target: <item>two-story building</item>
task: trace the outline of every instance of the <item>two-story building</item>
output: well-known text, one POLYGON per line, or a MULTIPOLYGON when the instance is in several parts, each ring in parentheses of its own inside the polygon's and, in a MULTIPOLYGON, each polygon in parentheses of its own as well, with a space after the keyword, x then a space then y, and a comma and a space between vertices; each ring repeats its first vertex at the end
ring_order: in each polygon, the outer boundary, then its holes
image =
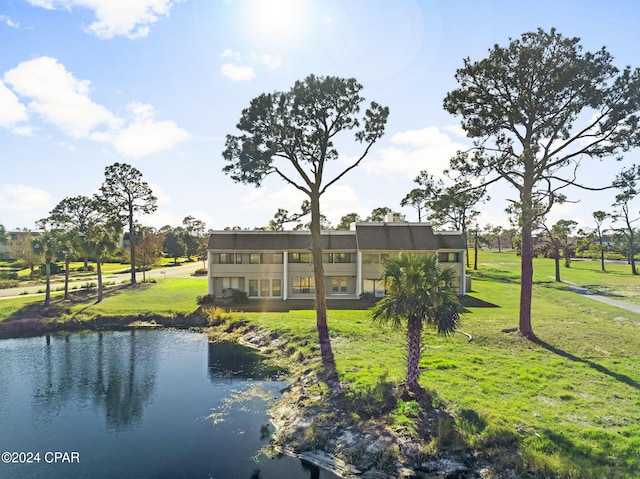
MULTIPOLYGON (((386 289, 381 277, 381 264, 387 257, 403 252, 421 254, 436 253, 441 265, 453 268, 456 273, 456 284, 460 295, 465 295, 465 259, 466 249, 460 232, 434 232, 429 223, 354 223, 349 231, 338 231, 330 230, 322 232, 326 295, 328 299, 345 298, 359 298, 362 293, 369 293, 379 297, 383 296, 386 289)), ((225 290, 238 289, 246 292, 250 298, 298 299, 315 298, 315 283, 311 254, 311 236, 309 231, 248 231, 227 230, 212 232, 208 245, 208 293, 220 297, 224 295, 225 290)))

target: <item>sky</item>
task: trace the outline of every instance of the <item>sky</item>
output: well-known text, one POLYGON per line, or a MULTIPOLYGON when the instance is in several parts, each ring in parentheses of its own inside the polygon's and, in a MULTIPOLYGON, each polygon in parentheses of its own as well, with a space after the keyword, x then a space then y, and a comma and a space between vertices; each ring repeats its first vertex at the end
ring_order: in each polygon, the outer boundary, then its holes
MULTIPOLYGON (((385 133, 361 164, 328 190, 321 202, 322 212, 335 226, 343 215, 354 212, 366 218, 375 207, 387 207, 405 214, 408 221, 418 221, 415 209, 399 207, 401 199, 416 186, 413 180, 422 169, 439 178, 454 153, 471 145, 460 127, 460 120, 443 109, 444 96, 459 85, 453 77, 465 58, 481 61, 495 44, 504 45, 526 32, 555 27, 564 37, 579 37, 585 50, 594 51, 606 46, 618 67, 640 67, 637 31, 640 3, 633 0, 521 0, 419 0, 0 0, 0 223, 8 229, 35 228, 35 223, 66 197, 95 194, 104 180, 104 168, 118 161, 138 168, 158 198, 156 214, 137 217, 138 222, 152 227, 178 226, 188 214, 204 221, 209 229, 266 227, 278 208, 297 211, 305 196, 275 177, 267 179, 260 188, 236 183, 222 172, 225 135, 238 133, 235 127, 244 108, 259 94, 287 90, 310 74, 356 78, 363 86, 362 95, 391 109, 385 133)), ((577 220, 580 226, 593 227, 592 211, 609 209, 616 192, 565 191, 571 202, 556 206, 549 216, 550 225, 561 218, 577 220)), ((609 184, 621 167, 640 162, 640 151, 626 153, 624 160, 583 160, 578 178, 594 187, 609 184)), ((509 225, 504 209, 515 191, 497 183, 489 192, 492 199, 481 207, 480 225, 509 225)), ((344 138, 335 169, 360 153, 359 144, 344 138)))

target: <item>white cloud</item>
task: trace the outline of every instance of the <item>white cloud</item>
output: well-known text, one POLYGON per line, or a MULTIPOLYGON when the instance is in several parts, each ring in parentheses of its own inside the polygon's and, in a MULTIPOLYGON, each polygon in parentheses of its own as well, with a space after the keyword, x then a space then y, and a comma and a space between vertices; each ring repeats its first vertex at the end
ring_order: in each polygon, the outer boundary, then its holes
POLYGON ((263 54, 260 58, 261 63, 269 70, 275 70, 283 66, 284 63, 281 59, 268 54, 263 54))
POLYGON ((420 130, 410 130, 397 133, 390 138, 394 146, 378 149, 376 157, 363 163, 363 168, 368 172, 379 175, 399 174, 411 179, 415 178, 421 170, 425 170, 437 177, 442 176, 442 171, 448 168, 450 159, 460 150, 468 148, 468 146, 454 141, 437 127, 427 127, 420 130))
POLYGON ((232 81, 248 81, 252 80, 256 76, 252 66, 242 66, 230 63, 222 65, 220 70, 223 76, 232 81))
POLYGON ((4 76, 4 81, 13 87, 14 91, 20 95, 31 99, 28 108, 42 117, 44 121, 54 124, 65 133, 75 138, 87 138, 95 130, 100 127, 112 129, 120 125, 121 120, 116 117, 106 108, 92 101, 89 97, 91 82, 77 79, 60 63, 54 58, 44 56, 20 63, 17 67, 6 72, 4 76))
POLYGON ((34 214, 38 213, 44 216, 51 207, 51 196, 48 192, 28 186, 22 185, 5 184, 0 186, 0 211, 34 214))
POLYGON ((257 67, 263 67, 270 71, 278 69, 284 66, 284 62, 278 57, 268 54, 262 54, 252 53, 248 55, 244 55, 238 52, 226 48, 220 55, 221 58, 232 59, 233 63, 226 63, 221 66, 221 74, 232 81, 249 81, 256 77, 255 71, 257 67))
POLYGON ((14 28, 19 28, 20 24, 19 23, 14 21, 9 17, 5 15, 0 15, 0 22, 4 22, 7 26, 14 28))
POLYGON ((21 104, 17 96, 0 80, 0 127, 11 127, 20 122, 27 121, 28 119, 27 112, 25 106, 21 104))
POLYGON ((177 144, 190 138, 189 133, 179 127, 172 121, 154 121, 155 112, 150 104, 132 103, 129 108, 136 118, 132 124, 117 134, 114 139, 114 146, 119 153, 126 157, 140 157, 166 150, 171 149, 177 144))
POLYGON ((44 122, 55 126, 67 135, 75 139, 88 139, 98 142, 111 143, 118 152, 127 157, 140 157, 170 149, 180 142, 189 139, 190 135, 173 121, 158 121, 154 119, 156 112, 151 105, 139 102, 133 102, 127 106, 134 119, 129 123, 118 117, 105 107, 92 101, 90 97, 91 81, 78 79, 53 57, 40 57, 35 59, 21 63, 15 68, 5 73, 3 81, 12 86, 13 92, 0 81, 0 126, 10 127, 15 134, 31 135, 31 128, 18 123, 28 119, 27 112, 33 112, 40 116, 44 122), (28 108, 21 104, 14 92, 29 99, 28 108))
POLYGON ((150 27, 159 21, 161 17, 168 17, 172 6, 184 0, 27 0, 31 5, 47 9, 63 9, 70 10, 75 7, 85 8, 92 11, 97 19, 86 27, 86 31, 95 35, 100 38, 108 39, 117 36, 125 36, 131 39, 146 37, 150 31, 150 27))

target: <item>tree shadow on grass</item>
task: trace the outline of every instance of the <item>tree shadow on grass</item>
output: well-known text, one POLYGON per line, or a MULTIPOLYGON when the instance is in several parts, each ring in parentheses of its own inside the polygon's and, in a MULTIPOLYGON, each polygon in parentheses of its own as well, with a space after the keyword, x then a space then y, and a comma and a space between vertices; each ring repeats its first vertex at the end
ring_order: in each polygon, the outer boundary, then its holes
POLYGON ((626 375, 614 372, 606 367, 592 361, 578 357, 572 354, 558 348, 546 342, 542 341, 541 340, 540 345, 547 350, 572 361, 585 364, 599 372, 636 389, 640 391, 640 383, 626 375))
MULTIPOLYGON (((97 292, 93 290, 79 290, 70 292, 68 301, 61 296, 52 296, 49 307, 44 305, 44 300, 34 302, 28 304, 8 315, 2 324, 8 324, 14 321, 40 319, 45 320, 57 318, 63 315, 76 314, 96 304, 97 292), (80 309, 76 309, 73 313, 71 308, 76 305, 85 305, 80 309)), ((122 289, 128 286, 119 286, 103 290, 103 298, 116 294, 122 289)))
POLYGON ((472 280, 475 279, 481 280, 484 279, 494 282, 512 284, 521 284, 520 276, 511 272, 502 270, 490 270, 488 271, 474 271, 472 275, 472 280))

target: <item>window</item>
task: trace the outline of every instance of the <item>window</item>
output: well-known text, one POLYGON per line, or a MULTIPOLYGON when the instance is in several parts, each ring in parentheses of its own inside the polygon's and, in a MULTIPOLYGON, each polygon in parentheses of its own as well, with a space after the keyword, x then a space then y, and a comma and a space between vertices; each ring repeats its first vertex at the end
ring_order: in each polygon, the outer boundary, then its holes
POLYGON ((244 287, 244 278, 234 277, 222 277, 221 280, 222 289, 238 289, 242 290, 244 287))
POLYGON ((337 294, 344 293, 342 294, 347 293, 347 278, 345 277, 332 277, 331 280, 332 293, 337 294))
POLYGON ((262 297, 266 297, 270 295, 270 281, 267 279, 264 279, 260 280, 260 296, 262 297))
POLYGON ((383 280, 377 279, 363 279, 363 293, 367 293, 372 294, 376 297, 383 297, 386 293, 386 288, 383 280))
POLYGON ((292 252, 293 253, 289 253, 289 262, 294 263, 311 263, 311 253, 306 252, 302 253, 292 252))
POLYGON ((362 257, 363 263, 364 264, 375 264, 379 263, 379 254, 377 253, 363 253, 362 257))
POLYGON ((265 264, 282 264, 283 262, 283 254, 281 253, 264 253, 260 254, 260 263, 265 264))
POLYGON ((251 264, 260 264, 260 254, 258 253, 250 253, 249 258, 250 265, 251 264))
POLYGON ((443 263, 450 262, 459 262, 459 253, 455 252, 442 252, 438 253, 438 261, 443 263))
POLYGON ((219 263, 222 264, 234 264, 235 255, 232 253, 219 253, 219 263))
POLYGON ((315 293, 315 281, 314 277, 293 277, 293 293, 315 293))
POLYGON ((248 295, 251 297, 257 297, 258 295, 258 280, 256 279, 250 279, 249 282, 249 290, 248 295))
POLYGON ((281 280, 279 279, 273 279, 272 282, 272 296, 277 297, 281 297, 282 295, 281 280))
POLYGON ((236 253, 235 258, 235 263, 238 264, 242 264, 242 254, 240 253, 236 253))
POLYGON ((351 253, 324 253, 323 256, 323 263, 351 263, 351 253))

